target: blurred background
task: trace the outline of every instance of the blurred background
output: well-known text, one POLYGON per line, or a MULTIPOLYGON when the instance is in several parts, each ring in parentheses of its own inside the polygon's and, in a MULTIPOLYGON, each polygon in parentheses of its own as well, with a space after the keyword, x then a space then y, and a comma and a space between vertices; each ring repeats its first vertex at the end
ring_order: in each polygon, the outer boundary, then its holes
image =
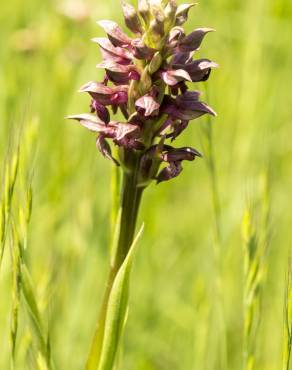
MULTIPOLYGON (((139 246, 132 275, 130 309, 120 368, 127 370, 233 370, 242 368, 244 343, 245 248, 242 233, 242 221, 245 210, 249 206, 255 233, 264 246, 259 292, 257 298, 256 334, 254 344, 257 368, 263 370, 281 369, 283 341, 285 279, 292 233, 292 179, 291 172, 292 150, 292 53, 291 48, 292 26, 292 2, 288 0, 202 0, 192 11, 186 29, 190 31, 197 27, 213 27, 218 31, 207 36, 199 55, 219 62, 220 68, 213 72, 209 82, 194 87, 203 92, 202 100, 207 101, 219 114, 210 122, 203 118, 192 123, 176 144, 193 146, 204 153, 204 158, 184 165, 184 171, 180 177, 170 182, 151 186, 144 197, 139 224, 145 221, 145 231, 139 246)), ((49 324, 53 357, 57 369, 82 369, 93 333, 108 266, 108 246, 110 238, 110 180, 112 165, 97 153, 94 136, 75 124, 64 119, 67 114, 88 112, 89 98, 75 92, 85 82, 103 78, 95 66, 100 59, 99 50, 89 39, 104 34, 94 21, 101 19, 112 19, 123 24, 119 0, 95 1, 11 0, 0 3, 0 156, 2 168, 21 142, 21 161, 12 214, 16 220, 22 207, 26 186, 33 184, 33 208, 27 236, 27 261, 32 277, 39 306, 44 319, 49 324)), ((10 255, 8 238, 0 273, 0 369, 8 370, 10 362, 11 305, 13 300, 10 255)), ((16 369, 27 369, 27 351, 30 335, 25 308, 20 311, 16 369)))

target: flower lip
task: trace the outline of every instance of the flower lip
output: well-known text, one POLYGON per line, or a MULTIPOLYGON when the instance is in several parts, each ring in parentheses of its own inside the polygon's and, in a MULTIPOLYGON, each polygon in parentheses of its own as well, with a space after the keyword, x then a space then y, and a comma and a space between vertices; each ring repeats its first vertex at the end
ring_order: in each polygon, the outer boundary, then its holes
POLYGON ((164 71, 159 71, 159 73, 165 83, 170 86, 174 86, 178 84, 179 82, 183 81, 187 81, 192 82, 192 79, 190 75, 186 70, 182 69, 177 69, 171 70, 172 69, 164 71))
POLYGON ((148 95, 143 96, 136 101, 135 105, 138 112, 139 113, 146 117, 151 117, 149 116, 157 115, 160 107, 160 105, 151 94, 146 94, 148 95))
POLYGON ((156 178, 157 184, 161 183, 162 182, 168 181, 174 178, 179 176, 183 169, 181 163, 182 162, 172 162, 160 172, 156 178))

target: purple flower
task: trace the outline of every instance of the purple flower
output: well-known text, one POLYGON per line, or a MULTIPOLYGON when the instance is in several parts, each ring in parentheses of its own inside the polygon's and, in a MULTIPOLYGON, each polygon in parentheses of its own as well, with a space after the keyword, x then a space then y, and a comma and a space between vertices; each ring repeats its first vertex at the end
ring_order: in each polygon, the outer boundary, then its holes
POLYGON ((182 169, 182 162, 185 160, 190 161, 194 161, 196 157, 202 157, 201 153, 200 153, 195 149, 189 147, 175 148, 171 146, 163 144, 164 138, 161 143, 157 145, 152 146, 143 156, 141 162, 141 171, 144 177, 150 177, 156 179, 158 183, 170 180, 176 177, 181 173, 182 169), (162 163, 168 163, 162 170, 158 172, 159 168, 162 163))
POLYGON ((107 34, 109 39, 112 43, 115 46, 124 47, 128 47, 131 45, 131 41, 132 41, 121 29, 118 24, 112 21, 108 20, 104 20, 102 21, 96 22, 104 29, 107 34))
POLYGON ((133 54, 127 50, 124 49, 120 47, 115 47, 108 39, 104 38, 93 38, 92 41, 96 43, 100 46, 101 54, 104 61, 110 61, 118 63, 124 65, 128 65, 132 63, 133 58, 133 54))
POLYGON ((104 84, 93 81, 91 81, 79 88, 79 92, 86 92, 90 94, 94 100, 101 104, 105 106, 114 105, 119 105, 127 103, 128 99, 128 85, 112 86, 113 87, 105 86, 104 84))
POLYGON ((176 149, 166 143, 169 139, 173 141, 186 129, 191 121, 207 114, 216 115, 213 109, 201 101, 199 91, 188 91, 188 83, 205 81, 209 78, 211 70, 219 66, 207 58, 195 59, 194 55, 201 45, 206 35, 214 30, 210 28, 198 28, 186 36, 183 26, 188 17, 188 13, 194 4, 177 5, 175 0, 166 0, 162 2, 139 0, 138 10, 123 0, 122 5, 126 27, 135 34, 133 38, 129 37, 116 22, 108 20, 97 22, 107 34, 107 38, 94 38, 93 40, 100 48, 102 60, 96 67, 105 70, 104 82, 91 81, 81 87, 80 92, 87 92, 91 97, 91 114, 76 115, 68 117, 79 121, 82 126, 97 134, 96 146, 104 157, 123 164, 123 168, 128 168, 127 160, 134 154, 140 161, 139 174, 142 184, 147 184, 151 180, 155 179, 159 182, 170 180, 182 172, 182 160, 192 161, 202 155, 194 149, 187 147, 176 149), (112 157, 111 143, 119 146, 119 160, 112 157), (120 111, 125 118, 125 122, 111 118, 110 106, 113 115, 120 111), (164 168, 158 169, 164 164, 164 168))
POLYGON ((96 146, 97 148, 104 157, 111 160, 118 166, 120 165, 118 161, 112 156, 111 148, 109 144, 106 140, 104 135, 102 134, 101 134, 97 137, 96 142, 96 146))
POLYGON ((151 60, 156 52, 156 50, 147 46, 141 39, 134 39, 133 41, 132 39, 130 50, 131 50, 134 57, 140 60, 144 60, 143 59, 148 61, 151 60))
POLYGON ((153 93, 147 94, 138 99, 135 103, 136 109, 138 113, 145 117, 156 116, 157 116, 159 111, 160 105, 155 99, 155 92, 153 93))
POLYGON ((181 68, 182 69, 176 69, 163 71, 159 71, 159 74, 165 83, 170 86, 175 86, 181 82, 183 81, 187 81, 192 82, 192 81, 191 77, 187 71, 181 68))
POLYGON ((176 97, 175 99, 170 96, 166 95, 161 109, 163 112, 168 114, 173 119, 188 120, 193 120, 207 113, 216 116, 216 113, 208 105, 204 103, 199 101, 200 93, 197 91, 188 91, 183 94, 176 97))
MULTIPOLYGON (((125 148, 141 150, 144 146, 139 140, 141 131, 139 126, 132 124, 125 123, 113 121, 106 123, 96 116, 91 114, 81 114, 77 115, 73 115, 66 117, 70 119, 78 120, 82 126, 95 133, 101 135, 100 141, 106 138, 112 139, 114 143, 125 148)), ((100 145, 99 148, 103 148, 100 145)))
POLYGON ((177 47, 177 48, 180 52, 191 52, 197 50, 198 50, 206 34, 214 31, 214 29, 208 28, 198 28, 190 34, 179 40, 177 47))
POLYGON ((100 119, 107 124, 110 120, 110 114, 108 110, 105 106, 101 104, 96 100, 93 99, 90 106, 91 108, 91 113, 93 113, 95 112, 100 119))
POLYGON ((117 63, 113 61, 108 60, 103 62, 96 65, 97 68, 105 69, 108 77, 110 81, 114 82, 116 84, 125 84, 129 82, 131 80, 138 80, 140 79, 140 75, 137 70, 135 66, 131 64, 127 65, 117 63))
MULTIPOLYGON (((196 82, 205 81, 209 78, 211 71, 212 68, 217 68, 218 64, 211 61, 207 59, 198 59, 200 60, 195 60, 187 61, 184 63, 173 63, 172 66, 175 70, 179 70, 183 69, 188 73, 190 77, 192 82, 196 82)), ((186 57, 188 55, 179 55, 180 58, 186 57)))
POLYGON ((168 117, 157 131, 157 135, 162 133, 169 128, 173 129, 171 133, 167 134, 167 137, 174 139, 188 126, 189 121, 193 120, 202 116, 202 115, 209 114, 216 116, 216 112, 206 104, 200 101, 199 102, 200 93, 197 91, 186 91, 186 92, 174 98, 168 95, 165 96, 163 103, 161 107, 161 112, 167 114, 168 117))
POLYGON ((198 151, 194 149, 189 147, 185 147, 177 149, 173 148, 169 146, 165 146, 165 150, 161 155, 164 162, 166 162, 169 164, 165 168, 160 171, 156 178, 157 183, 168 181, 178 176, 183 170, 182 163, 183 160, 194 161, 196 157, 200 157, 202 156, 198 151))

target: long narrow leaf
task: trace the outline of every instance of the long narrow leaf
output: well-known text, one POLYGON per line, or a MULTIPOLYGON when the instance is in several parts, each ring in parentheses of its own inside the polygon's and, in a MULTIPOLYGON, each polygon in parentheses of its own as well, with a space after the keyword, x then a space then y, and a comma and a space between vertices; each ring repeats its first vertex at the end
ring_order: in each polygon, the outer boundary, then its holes
POLYGON ((129 284, 129 280, 133 255, 138 241, 143 231, 143 224, 132 244, 127 256, 119 270, 114 281, 112 289, 110 294, 106 317, 104 336, 100 361, 98 369, 101 370, 112 370, 115 362, 115 358, 118 350, 120 339, 124 326, 128 304, 129 284))
MULTIPOLYGON (((102 306, 94 336, 92 341, 91 346, 86 365, 86 370, 96 370, 98 366, 100 359, 104 334, 104 329, 106 316, 106 312, 110 293, 112 287, 114 276, 113 270, 111 270, 110 278, 105 296, 103 300, 102 306)), ((121 208, 116 218, 115 228, 112 239, 110 248, 111 266, 113 265, 119 237, 120 231, 121 208)))

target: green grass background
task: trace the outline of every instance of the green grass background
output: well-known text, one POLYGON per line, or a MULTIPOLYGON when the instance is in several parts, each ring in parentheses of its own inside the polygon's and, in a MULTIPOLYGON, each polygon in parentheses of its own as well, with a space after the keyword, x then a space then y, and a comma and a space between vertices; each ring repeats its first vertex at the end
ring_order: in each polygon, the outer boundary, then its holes
MULTIPOLYGON (((127 370, 228 370, 221 364, 222 342, 226 336, 228 369, 242 369, 243 295, 243 257, 241 231, 241 221, 246 201, 258 202, 262 193, 261 186, 263 173, 269 171, 271 195, 271 233, 257 342, 257 370, 281 369, 285 273, 292 232, 292 178, 291 174, 292 148, 292 2, 288 0, 202 0, 192 12, 187 27, 188 31, 200 26, 213 27, 218 32, 207 36, 199 54, 219 62, 220 70, 215 70, 207 84, 195 87, 204 91, 203 97, 219 114, 213 120, 213 146, 221 211, 220 223, 222 238, 218 267, 214 256, 215 222, 210 177, 205 158, 184 165, 184 173, 172 182, 151 186, 145 194, 139 222, 145 221, 145 231, 139 247, 132 276, 129 318, 123 346, 121 368, 127 370), (217 274, 221 275, 221 300, 216 293, 217 274), (222 303, 225 323, 223 329, 217 314, 222 303), (209 91, 206 100, 205 85, 209 91)), ((9 0, 0 3, 0 155, 2 167, 9 150, 18 140, 32 153, 26 165, 27 173, 33 172, 33 209, 27 251, 29 264, 44 317, 50 324, 53 357, 58 369, 82 369, 87 355, 104 286, 108 262, 111 164, 97 153, 92 135, 74 123, 63 120, 65 115, 88 111, 88 97, 75 93, 79 86, 90 80, 101 79, 101 75, 94 65, 101 59, 96 46, 89 39, 103 34, 94 21, 108 18, 122 22, 119 0, 88 1, 78 17, 65 15, 62 1, 36 0, 9 0), (28 137, 22 134, 29 127, 28 137)), ((9 370, 9 330, 11 295, 11 278, 8 247, 0 274, 0 370, 9 370)), ((191 123, 177 144, 193 146, 204 152, 204 118, 191 123)), ((27 369, 23 352, 27 339, 26 314, 21 310, 17 369, 27 369)), ((73 9, 80 3, 72 0, 73 9)))

